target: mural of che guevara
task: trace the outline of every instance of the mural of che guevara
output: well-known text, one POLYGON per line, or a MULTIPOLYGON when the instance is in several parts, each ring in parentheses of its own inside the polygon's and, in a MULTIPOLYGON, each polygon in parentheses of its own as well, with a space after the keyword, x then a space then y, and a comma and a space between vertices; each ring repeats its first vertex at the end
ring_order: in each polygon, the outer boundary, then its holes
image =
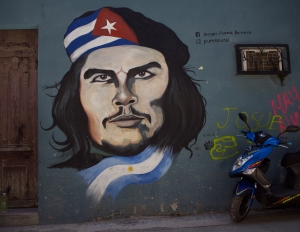
POLYGON ((87 12, 73 21, 68 28, 64 38, 64 46, 73 65, 58 84, 46 88, 58 88, 58 92, 54 99, 52 111, 53 123, 49 130, 57 126, 66 136, 66 141, 52 140, 61 147, 56 149, 62 153, 61 160, 49 167, 54 168, 75 168, 88 185, 87 195, 98 202, 106 193, 115 197, 127 184, 144 183, 150 183, 157 180, 166 173, 170 166, 174 157, 184 148, 190 150, 188 146, 191 141, 196 140, 198 135, 205 123, 205 100, 198 91, 198 85, 187 73, 185 66, 189 59, 188 47, 183 43, 172 30, 163 24, 154 21, 141 14, 126 8, 105 7, 95 11, 87 12))

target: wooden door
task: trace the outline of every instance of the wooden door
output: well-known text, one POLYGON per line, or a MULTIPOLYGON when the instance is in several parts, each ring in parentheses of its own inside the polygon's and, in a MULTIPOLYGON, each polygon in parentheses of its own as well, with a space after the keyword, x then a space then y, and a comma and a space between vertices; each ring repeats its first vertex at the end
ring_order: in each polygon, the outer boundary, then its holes
POLYGON ((0 185, 1 193, 9 190, 9 197, 8 208, 19 207, 33 207, 37 206, 37 30, 0 30, 0 185))

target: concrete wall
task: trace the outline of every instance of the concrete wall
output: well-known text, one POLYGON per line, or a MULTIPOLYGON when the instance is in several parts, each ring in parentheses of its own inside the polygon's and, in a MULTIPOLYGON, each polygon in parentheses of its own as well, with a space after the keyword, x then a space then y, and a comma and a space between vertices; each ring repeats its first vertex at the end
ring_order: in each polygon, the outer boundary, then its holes
MULTIPOLYGON (((299 98, 300 89, 299 80, 300 69, 298 64, 300 55, 299 44, 300 35, 299 30, 299 15, 300 3, 296 0, 285 1, 277 0, 261 1, 257 0, 239 1, 206 0, 120 1, 115 0, 57 1, 25 1, 11 0, 0 4, 0 29, 28 29, 37 28, 39 35, 39 67, 38 71, 39 99, 39 123, 46 128, 52 125, 51 111, 53 99, 45 94, 57 94, 56 90, 50 89, 43 92, 43 86, 48 86, 60 81, 71 65, 63 46, 63 37, 70 23, 77 17, 88 11, 93 11, 105 6, 120 7, 127 7, 171 28, 189 49, 190 58, 187 64, 196 74, 190 74, 201 86, 200 92, 207 102, 206 108, 207 116, 205 125, 199 134, 197 142, 192 146, 193 155, 190 159, 190 151, 183 149, 171 162, 170 169, 166 164, 159 176, 144 183, 125 185, 114 198, 106 194, 101 200, 96 196, 102 194, 96 191, 91 195, 87 195, 88 185, 78 173, 77 168, 47 168, 57 162, 62 153, 50 147, 52 132, 59 142, 66 138, 58 127, 48 132, 39 127, 39 217, 41 223, 75 222, 144 215, 194 214, 223 211, 227 209, 236 180, 230 179, 228 173, 236 157, 249 145, 243 137, 236 137, 243 124, 237 120, 237 112, 247 112, 250 118, 249 123, 251 127, 277 134, 280 130, 280 125, 298 124, 299 98), (279 79, 274 76, 236 76, 235 44, 288 44, 290 49, 291 74, 287 76, 282 87, 279 79), (199 31, 200 37, 196 36, 199 31)), ((284 149, 278 148, 273 152, 269 176, 276 184, 282 181, 284 172, 278 165, 284 149)), ((300 135, 291 134, 285 136, 290 141, 296 142, 300 135)), ((298 146, 295 142, 290 151, 297 150, 298 146)), ((186 107, 191 107, 192 102, 186 102, 186 107)), ((154 144, 159 142, 158 138, 154 144)))

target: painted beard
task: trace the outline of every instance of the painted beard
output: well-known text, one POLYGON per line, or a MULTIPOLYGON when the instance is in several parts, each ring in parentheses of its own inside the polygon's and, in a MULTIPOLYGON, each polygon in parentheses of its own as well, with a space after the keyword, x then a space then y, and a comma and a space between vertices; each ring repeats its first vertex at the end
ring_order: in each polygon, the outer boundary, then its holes
POLYGON ((130 120, 134 121, 136 119, 142 118, 146 118, 151 125, 151 115, 143 113, 136 110, 132 107, 130 107, 131 112, 130 116, 125 116, 124 113, 123 107, 120 107, 118 113, 108 118, 105 118, 102 122, 104 128, 106 128, 106 125, 109 121, 121 124, 119 127, 124 128, 130 128, 139 130, 142 137, 142 139, 137 143, 124 146, 119 146, 113 145, 106 140, 102 140, 102 145, 100 145, 91 139, 93 146, 110 154, 120 156, 127 156, 125 157, 134 156, 142 152, 149 144, 150 138, 145 135, 149 132, 149 128, 146 124, 136 123, 133 125, 126 126, 126 120, 130 121, 130 120))

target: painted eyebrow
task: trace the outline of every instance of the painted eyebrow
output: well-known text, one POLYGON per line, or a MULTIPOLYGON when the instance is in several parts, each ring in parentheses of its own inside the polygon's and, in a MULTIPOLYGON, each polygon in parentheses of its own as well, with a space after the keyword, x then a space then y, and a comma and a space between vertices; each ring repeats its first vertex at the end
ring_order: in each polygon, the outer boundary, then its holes
POLYGON ((112 77, 116 77, 116 76, 115 72, 111 70, 95 69, 88 69, 84 74, 84 79, 88 79, 95 74, 100 73, 102 73, 112 77))
POLYGON ((127 76, 130 77, 135 75, 140 72, 150 68, 157 67, 155 68, 160 68, 161 70, 161 65, 157 62, 151 62, 145 65, 133 68, 129 70, 127 76))
MULTIPOLYGON (((145 70, 146 69, 156 67, 161 69, 161 65, 157 62, 150 62, 148 64, 133 68, 128 71, 128 75, 126 76, 131 76, 136 74, 140 72, 145 70)), ((100 73, 102 73, 112 77, 116 77, 116 75, 114 71, 113 70, 95 69, 88 69, 84 74, 84 79, 88 79, 95 74, 100 73)))

